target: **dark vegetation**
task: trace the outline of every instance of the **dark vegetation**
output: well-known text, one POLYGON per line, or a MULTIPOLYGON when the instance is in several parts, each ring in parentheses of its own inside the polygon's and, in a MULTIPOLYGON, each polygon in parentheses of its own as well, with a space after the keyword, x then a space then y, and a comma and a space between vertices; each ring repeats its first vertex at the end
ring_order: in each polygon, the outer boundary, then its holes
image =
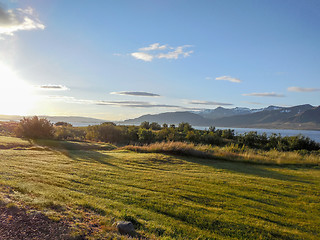
POLYGON ((182 122, 177 126, 164 124, 161 126, 157 123, 142 122, 140 126, 133 126, 117 125, 111 122, 106 122, 99 125, 84 127, 74 127, 70 124, 65 122, 58 122, 54 125, 46 119, 35 116, 28 118, 23 118, 19 123, 9 122, 1 123, 0 128, 1 135, 14 135, 29 139, 45 139, 68 140, 106 142, 122 146, 127 145, 142 145, 160 142, 186 142, 196 144, 203 144, 217 146, 221 146, 236 145, 241 148, 246 147, 253 149, 287 151, 318 151, 320 148, 320 144, 307 137, 301 135, 289 137, 283 137, 279 134, 273 134, 269 136, 255 132, 250 132, 240 135, 235 135, 234 130, 228 129, 222 130, 211 127, 207 130, 199 130, 195 129, 188 123, 182 122))
POLYGON ((268 150, 289 151, 301 150, 312 151, 318 151, 320 148, 320 144, 307 137, 301 135, 289 137, 283 137, 279 134, 273 134, 269 136, 255 132, 250 132, 240 135, 235 135, 234 130, 228 129, 222 130, 211 127, 207 130, 199 130, 195 129, 188 123, 182 122, 177 126, 164 124, 161 126, 157 123, 142 122, 140 126, 133 126, 117 125, 111 122, 106 122, 99 125, 84 127, 73 127, 70 123, 58 122, 54 125, 46 119, 35 117, 24 118, 18 123, 1 123, 0 128, 1 133, 9 134, 30 139, 47 139, 88 141, 106 142, 118 145, 141 145, 159 142, 185 142, 197 144, 203 144, 220 146, 224 146, 232 144, 237 144, 240 148, 244 146, 254 149, 268 150))

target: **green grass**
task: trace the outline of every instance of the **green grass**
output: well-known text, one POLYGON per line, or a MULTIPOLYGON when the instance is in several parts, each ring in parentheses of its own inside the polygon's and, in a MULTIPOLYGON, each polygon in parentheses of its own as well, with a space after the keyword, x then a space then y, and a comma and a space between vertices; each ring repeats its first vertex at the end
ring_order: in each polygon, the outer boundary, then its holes
MULTIPOLYGON (((0 150, 0 186, 2 186, 2 199, 8 195, 16 202, 38 208, 54 219, 69 218, 76 231, 84 231, 95 223, 101 226, 99 229, 106 238, 118 237, 112 223, 117 220, 132 220, 138 229, 138 233, 145 237, 163 239, 320 239, 320 170, 318 166, 288 165, 278 166, 226 161, 214 159, 202 159, 193 157, 165 155, 160 153, 138 153, 127 150, 92 150, 70 147, 77 143, 65 143, 61 146, 57 142, 51 141, 41 144, 48 145, 54 150, 33 148, 22 150, 10 149, 0 150), (12 191, 6 190, 8 185, 12 191)), ((0 143, 7 141, 1 138, 0 143)))
POLYGON ((28 147, 32 146, 32 143, 29 141, 18 138, 6 136, 1 136, 0 134, 0 149, 6 149, 15 148, 24 147, 28 147))

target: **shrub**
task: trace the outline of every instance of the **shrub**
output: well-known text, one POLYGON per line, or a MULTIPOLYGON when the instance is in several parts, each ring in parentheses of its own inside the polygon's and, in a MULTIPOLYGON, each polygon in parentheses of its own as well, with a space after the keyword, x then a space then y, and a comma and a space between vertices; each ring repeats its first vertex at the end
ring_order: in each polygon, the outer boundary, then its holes
POLYGON ((39 118, 36 116, 32 117, 25 117, 21 119, 15 131, 17 136, 19 137, 23 137, 33 139, 52 139, 54 135, 54 131, 55 131, 52 123, 46 119, 44 118, 39 118))
POLYGON ((150 127, 150 123, 146 121, 145 121, 140 124, 140 128, 142 128, 149 129, 150 127))
POLYGON ((152 131, 147 129, 141 128, 140 128, 138 132, 139 141, 143 143, 151 143, 153 141, 154 137, 154 135, 152 131))
POLYGON ((17 129, 18 124, 17 122, 13 122, 9 121, 11 122, 0 122, 0 135, 8 135, 6 136, 14 135, 15 131, 16 127, 17 129))
POLYGON ((57 122, 53 125, 57 126, 72 127, 72 124, 66 122, 60 121, 58 122, 57 122))
POLYGON ((153 122, 150 124, 150 128, 153 130, 161 130, 161 128, 160 124, 157 123, 157 122, 153 122))
POLYGON ((78 128, 67 126, 58 126, 60 127, 56 127, 55 136, 56 139, 59 140, 84 140, 86 136, 86 132, 82 128, 78 128))
POLYGON ((124 141, 124 137, 125 137, 124 133, 124 129, 115 125, 114 123, 103 123, 99 125, 89 126, 87 130, 86 138, 90 140, 100 141, 114 143, 120 143, 124 141))

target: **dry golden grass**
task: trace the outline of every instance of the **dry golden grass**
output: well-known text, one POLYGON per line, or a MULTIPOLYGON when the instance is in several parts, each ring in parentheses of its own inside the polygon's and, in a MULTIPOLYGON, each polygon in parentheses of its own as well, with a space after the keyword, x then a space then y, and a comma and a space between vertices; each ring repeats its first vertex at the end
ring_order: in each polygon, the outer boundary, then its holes
POLYGON ((282 152, 275 150, 266 151, 262 150, 257 150, 244 147, 240 147, 236 144, 232 144, 222 147, 207 145, 196 145, 192 143, 180 142, 162 142, 141 146, 128 145, 122 148, 124 149, 137 152, 162 153, 196 157, 205 158, 217 158, 222 160, 235 161, 240 161, 265 164, 275 164, 279 165, 284 164, 291 164, 314 165, 320 165, 320 152, 306 152, 302 153, 296 152, 282 152))

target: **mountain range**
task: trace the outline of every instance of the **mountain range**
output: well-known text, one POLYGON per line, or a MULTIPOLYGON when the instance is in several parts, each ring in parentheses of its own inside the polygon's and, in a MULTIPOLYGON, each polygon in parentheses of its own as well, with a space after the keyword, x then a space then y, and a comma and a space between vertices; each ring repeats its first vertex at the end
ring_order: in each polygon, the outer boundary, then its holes
MULTIPOLYGON (((194 126, 200 126, 207 127, 211 126, 222 127, 262 128, 291 129, 320 130, 320 106, 315 107, 308 104, 290 107, 286 107, 270 106, 266 108, 257 109, 241 108, 227 108, 219 107, 215 109, 208 109, 200 111, 168 112, 150 115, 152 114, 143 115, 137 118, 116 122, 117 124, 138 125, 145 121, 152 122, 172 124, 178 124, 182 122, 187 122, 194 126)), ((82 126, 99 124, 107 121, 99 119, 85 117, 63 116, 38 116, 40 117, 44 117, 54 123, 60 121, 68 122, 76 126, 82 126)), ((18 116, 0 115, 0 120, 12 120, 16 121, 22 118, 24 116, 18 116)))
POLYGON ((186 111, 184 112, 169 112, 152 115, 148 114, 137 118, 131 119, 126 120, 122 122, 118 122, 121 124, 125 124, 127 125, 132 124, 136 125, 140 124, 145 121, 150 122, 156 122, 160 124, 166 123, 169 124, 178 124, 182 122, 187 122, 191 124, 193 126, 211 126, 214 122, 210 119, 205 118, 198 114, 192 112, 188 112, 186 111))
POLYGON ((153 122, 172 124, 176 124, 182 122, 188 122, 194 126, 203 126, 234 127, 257 128, 303 129, 307 129, 320 130, 320 106, 316 107, 307 104, 291 107, 286 107, 270 106, 266 108, 259 109, 239 108, 233 108, 229 109, 221 107, 214 109, 208 109, 196 112, 169 112, 152 115, 148 114, 134 119, 130 119, 118 123, 127 124, 139 124, 144 121, 153 122))

